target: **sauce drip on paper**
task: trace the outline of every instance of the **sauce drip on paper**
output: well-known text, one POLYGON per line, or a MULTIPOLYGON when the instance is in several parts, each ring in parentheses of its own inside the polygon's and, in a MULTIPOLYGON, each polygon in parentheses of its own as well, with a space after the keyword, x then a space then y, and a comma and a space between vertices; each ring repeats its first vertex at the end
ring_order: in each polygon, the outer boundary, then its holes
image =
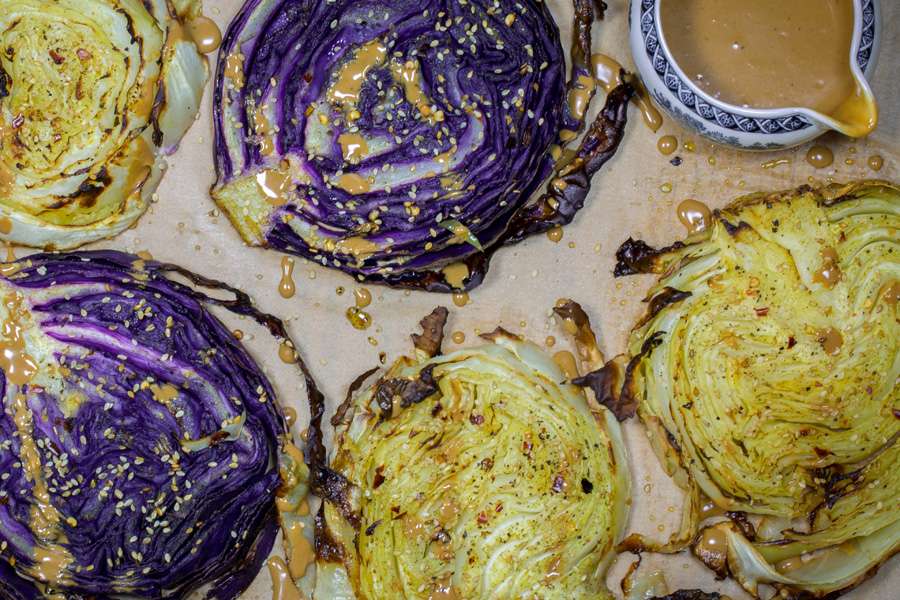
POLYGON ((281 277, 278 288, 279 294, 286 299, 292 298, 296 292, 296 285, 293 276, 293 271, 295 263, 293 258, 285 256, 281 260, 281 277))
POLYGON ((806 159, 809 164, 816 168, 825 168, 833 164, 834 156, 830 148, 820 145, 813 145, 807 152, 806 159))
POLYGON ((711 223, 712 216, 709 207, 699 201, 692 199, 686 199, 679 204, 677 208, 677 215, 679 220, 685 227, 690 235, 701 232, 708 228, 711 223))
POLYGON ((667 135, 659 138, 657 143, 657 147, 660 153, 667 156, 670 155, 676 151, 678 146, 678 142, 676 137, 671 135, 667 135))
MULTIPOLYGON (((622 77, 623 69, 620 63, 611 57, 601 54, 594 54, 591 58, 591 64, 595 81, 601 87, 608 93, 622 83, 622 77)), ((632 82, 636 92, 634 99, 635 104, 640 111, 645 125, 654 132, 660 128, 663 120, 660 112, 653 104, 646 89, 637 81, 632 82)))
POLYGON ((199 16, 188 23, 187 28, 187 32, 201 53, 206 54, 211 53, 218 49, 222 41, 222 34, 216 23, 207 17, 203 16, 199 16))

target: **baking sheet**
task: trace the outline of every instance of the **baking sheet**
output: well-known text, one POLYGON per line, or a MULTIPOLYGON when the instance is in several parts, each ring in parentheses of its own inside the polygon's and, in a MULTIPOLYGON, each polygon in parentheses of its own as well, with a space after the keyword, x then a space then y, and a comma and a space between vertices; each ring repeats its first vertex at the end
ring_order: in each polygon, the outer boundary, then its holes
MULTIPOLYGON (((221 279, 250 292, 262 309, 284 318, 333 410, 356 375, 378 364, 381 351, 391 360, 411 349, 409 337, 419 319, 440 303, 451 309, 447 332, 464 331, 470 343, 477 342, 476 331, 491 331, 497 324, 540 343, 549 335, 566 338, 548 312, 560 296, 579 301, 593 320, 602 348, 610 357, 623 349, 629 328, 644 308, 640 300, 651 282, 646 276, 613 279, 614 251, 629 235, 656 245, 670 242, 685 234, 674 214, 678 202, 692 196, 716 208, 747 192, 790 188, 805 183, 873 177, 897 180, 900 160, 900 104, 897 100, 900 64, 900 2, 882 1, 882 49, 873 84, 882 112, 878 130, 866 140, 849 140, 830 133, 822 140, 834 150, 835 162, 830 169, 816 170, 803 161, 807 146, 791 151, 756 154, 741 153, 707 142, 668 119, 657 134, 644 126, 635 107, 621 149, 596 177, 588 202, 558 244, 542 236, 497 252, 485 284, 471 293, 471 303, 463 308, 453 307, 450 297, 371 286, 373 326, 367 331, 356 331, 344 317, 358 283, 344 274, 298 259, 295 270, 297 296, 286 301, 278 293, 281 254, 245 247, 225 217, 219 214, 207 192, 214 179, 211 155, 210 85, 207 89, 202 112, 170 163, 155 203, 137 226, 118 238, 98 245, 132 251, 148 250, 157 259, 176 262, 205 275, 221 279), (656 150, 656 140, 667 133, 678 137, 682 164, 676 168, 656 150), (866 160, 872 153, 884 156, 884 168, 877 174, 867 169, 866 160), (763 169, 762 162, 783 158, 790 162, 763 169), (684 151, 685 141, 694 141, 695 152, 684 151)), ((681 506, 681 494, 663 475, 636 422, 625 424, 634 484, 630 529, 665 539, 674 530, 681 506)), ((645 555, 642 571, 663 570, 671 590, 687 587, 727 593, 734 598, 748 598, 733 582, 716 582, 712 574, 688 553, 672 556, 645 555)), ((263 333, 247 335, 248 345, 273 380, 283 404, 296 408, 301 416, 294 433, 305 427, 307 409, 303 383, 293 368, 279 362, 276 346, 263 333)), ((617 58, 628 68, 632 66, 627 40, 627 1, 608 0, 607 19, 595 28, 594 48, 617 58)), ((894 560, 847 598, 892 598, 900 581, 900 560, 894 560)), ((205 12, 225 29, 243 0, 207 0, 205 12)), ((567 0, 548 0, 568 47, 572 10, 567 0)), ((251 600, 271 599, 269 574, 265 568, 244 597, 251 600)), ((614 591, 632 556, 624 554, 610 573, 608 584, 614 591)), ((248 332, 258 331, 248 323, 234 325, 248 332)))

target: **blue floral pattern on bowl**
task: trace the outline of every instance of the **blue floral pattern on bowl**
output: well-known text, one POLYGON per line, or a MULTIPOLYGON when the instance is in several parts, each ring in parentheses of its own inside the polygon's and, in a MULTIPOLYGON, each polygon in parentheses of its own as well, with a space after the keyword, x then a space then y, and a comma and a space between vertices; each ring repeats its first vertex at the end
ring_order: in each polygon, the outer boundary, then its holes
MULTIPOLYGON (((795 113, 773 118, 761 118, 742 115, 726 110, 707 101, 695 92, 693 88, 674 68, 660 42, 656 17, 656 6, 660 0, 640 0, 639 29, 643 47, 652 68, 677 101, 676 105, 667 98, 658 93, 653 93, 654 99, 673 115, 699 129, 702 134, 724 143, 756 149, 781 147, 785 144, 777 142, 748 144, 734 136, 710 128, 732 131, 738 136, 749 134, 762 135, 790 134, 818 126, 803 114, 795 113)), ((877 26, 875 0, 861 0, 862 16, 862 32, 856 55, 857 62, 861 70, 867 74, 876 44, 877 26)))

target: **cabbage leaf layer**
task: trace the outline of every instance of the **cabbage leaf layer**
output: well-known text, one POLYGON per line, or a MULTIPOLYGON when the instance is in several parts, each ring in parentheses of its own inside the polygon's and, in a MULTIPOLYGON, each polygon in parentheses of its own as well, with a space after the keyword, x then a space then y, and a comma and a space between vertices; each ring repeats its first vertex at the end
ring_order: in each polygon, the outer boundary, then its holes
POLYGON ((4 410, 0 424, 0 596, 28 600, 59 594, 75 598, 183 598, 202 588, 210 599, 230 600, 239 596, 256 574, 272 546, 278 528, 275 499, 281 481, 278 470, 279 443, 286 431, 268 380, 233 335, 208 309, 211 303, 263 320, 237 291, 167 265, 112 251, 36 255, 3 265, 0 280, 0 380, 4 410), (165 276, 173 272, 199 283, 239 294, 234 301, 213 300, 193 288, 165 276))
POLYGON ((632 335, 621 397, 609 401, 637 400, 638 411, 670 473, 689 490, 689 505, 682 531, 662 546, 634 538, 625 545, 676 550, 693 541, 694 552, 721 575, 730 574, 755 595, 762 583, 819 597, 855 586, 900 548, 900 397, 896 384, 900 369, 900 329, 896 310, 900 285, 900 190, 885 182, 862 182, 851 185, 746 197, 717 212, 709 229, 659 252, 631 239, 619 251, 618 273, 651 272, 663 275, 648 294, 651 310, 632 335), (728 511, 730 520, 707 526, 696 537, 702 502, 715 511, 728 511))
POLYGON ((214 98, 217 179, 211 194, 247 242, 299 255, 374 282, 439 291, 473 288, 482 282, 492 252, 501 245, 569 222, 585 201, 592 174, 613 155, 622 135, 631 87, 625 82, 610 94, 605 108, 577 148, 565 148, 584 130, 586 110, 597 88, 590 71, 591 29, 596 9, 592 0, 576 0, 572 69, 568 79, 558 29, 544 1, 470 0, 363 2, 356 0, 263 0, 248 3, 231 25, 221 50, 214 98), (548 178, 552 181, 537 200, 528 202, 548 178))
POLYGON ((541 597, 566 599, 612 597, 605 585, 605 574, 624 529, 630 496, 628 468, 618 423, 608 410, 589 404, 581 390, 565 381, 565 374, 539 347, 499 330, 488 337, 492 343, 433 357, 403 358, 352 395, 336 417, 336 445, 329 462, 331 487, 318 520, 316 598, 437 598, 456 599, 541 597))
POLYGON ((17 244, 47 249, 67 249, 123 232, 145 212, 162 175, 160 156, 172 153, 197 114, 208 71, 207 62, 185 31, 190 20, 200 16, 200 0, 183 0, 174 3, 163 0, 0 0, 0 239, 17 244))

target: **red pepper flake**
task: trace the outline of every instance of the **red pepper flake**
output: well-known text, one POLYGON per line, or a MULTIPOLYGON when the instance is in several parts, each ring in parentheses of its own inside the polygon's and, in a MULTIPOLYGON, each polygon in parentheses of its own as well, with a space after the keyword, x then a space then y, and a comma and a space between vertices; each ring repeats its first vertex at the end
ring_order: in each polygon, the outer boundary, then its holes
POLYGON ((794 347, 797 343, 795 338, 793 336, 789 336, 788 341, 788 346, 787 346, 789 349, 794 347))
POLYGON ((89 51, 79 47, 76 51, 77 56, 80 60, 84 61, 92 58, 92 54, 89 51))
POLYGON ((488 518, 487 514, 483 511, 482 511, 478 514, 477 518, 477 522, 482 525, 487 523, 488 522, 488 518))
POLYGON ((502 502, 498 502, 495 507, 495 512, 499 513, 503 511, 503 507, 504 509, 502 502))
POLYGON ((383 465, 376 468, 376 471, 373 480, 373 489, 376 489, 382 485, 386 478, 383 475, 384 466, 383 465))
POLYGON ((49 54, 54 63, 58 65, 62 64, 65 60, 65 58, 57 52, 54 49, 49 50, 49 54))
POLYGON ((530 457, 532 451, 533 445, 530 439, 526 438, 523 442, 522 447, 522 451, 524 455, 530 457))
POLYGON ((758 317, 762 317, 767 316, 769 312, 769 308, 767 307, 763 307, 759 308, 754 309, 757 316, 758 317))
POLYGON ((484 423, 484 419, 483 415, 473 414, 471 414, 469 418, 470 422, 474 425, 478 426, 484 423))
POLYGON ((494 462, 492 458, 486 457, 479 463, 481 468, 486 471, 492 469, 494 462))
POLYGON ((13 128, 16 129, 20 128, 23 124, 25 119, 24 120, 24 116, 20 113, 13 119, 12 124, 13 128))

